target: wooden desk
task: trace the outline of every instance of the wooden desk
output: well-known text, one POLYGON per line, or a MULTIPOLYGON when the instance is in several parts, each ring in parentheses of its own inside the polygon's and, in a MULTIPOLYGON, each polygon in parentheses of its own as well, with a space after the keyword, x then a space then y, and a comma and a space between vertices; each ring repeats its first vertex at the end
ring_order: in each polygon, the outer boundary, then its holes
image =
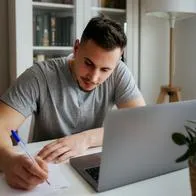
MULTIPOLYGON (((191 196, 191 192, 190 188, 189 179, 188 169, 185 169, 150 179, 136 183, 128 185, 108 191, 100 193, 96 193, 76 171, 71 167, 69 163, 67 163, 62 165, 62 171, 69 182, 71 184, 69 188, 59 192, 60 193, 55 193, 55 196, 89 196, 93 195, 108 196, 191 196)), ((44 145, 48 143, 48 141, 42 142, 29 144, 29 150, 34 153, 40 150, 44 145)), ((94 148, 96 149, 91 149, 86 153, 88 154, 97 152, 101 150, 101 148, 94 148)), ((0 183, 0 195, 7 195, 3 191, 3 187, 4 185, 0 183)))

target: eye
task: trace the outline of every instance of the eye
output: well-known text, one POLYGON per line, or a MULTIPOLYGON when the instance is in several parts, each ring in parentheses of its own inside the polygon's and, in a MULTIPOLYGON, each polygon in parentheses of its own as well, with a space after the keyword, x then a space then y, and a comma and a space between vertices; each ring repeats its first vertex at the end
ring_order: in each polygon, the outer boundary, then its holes
POLYGON ((110 70, 105 68, 100 70, 103 72, 108 72, 110 70))
POLYGON ((92 66, 92 63, 88 61, 85 61, 85 65, 90 66, 92 66))

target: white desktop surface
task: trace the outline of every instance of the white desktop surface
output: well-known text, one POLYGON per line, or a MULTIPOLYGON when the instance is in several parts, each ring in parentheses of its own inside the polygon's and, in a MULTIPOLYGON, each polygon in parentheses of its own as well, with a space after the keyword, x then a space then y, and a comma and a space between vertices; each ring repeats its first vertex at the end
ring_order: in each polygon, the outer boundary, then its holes
MULTIPOLYGON (((64 190, 62 190, 55 194, 55 196, 88 196, 96 194, 102 196, 136 196, 191 196, 191 191, 189 181, 189 176, 188 169, 184 169, 174 172, 153 178, 143 181, 121 187, 115 189, 100 193, 96 193, 86 181, 73 169, 69 163, 64 163, 62 169, 63 172, 66 178, 70 183, 70 187, 64 190)), ((33 154, 43 147, 48 141, 44 142, 41 142, 28 144, 29 149, 33 154)), ((86 154, 97 152, 101 150, 101 148, 97 148, 93 149, 90 149, 86 154)), ((2 183, 0 183, 0 195, 2 195, 2 191, 4 188, 2 183)))

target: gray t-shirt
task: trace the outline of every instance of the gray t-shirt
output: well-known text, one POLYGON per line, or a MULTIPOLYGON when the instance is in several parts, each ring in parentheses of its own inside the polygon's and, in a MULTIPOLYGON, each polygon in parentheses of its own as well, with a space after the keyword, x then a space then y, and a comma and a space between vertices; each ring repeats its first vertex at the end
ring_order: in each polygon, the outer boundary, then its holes
POLYGON ((38 63, 35 64, 24 72, 17 80, 14 85, 9 88, 1 98, 2 101, 16 110, 26 117, 34 113, 34 127, 32 141, 39 141, 57 138, 76 133, 86 130, 96 128, 103 126, 103 122, 106 114, 114 105, 114 104, 126 102, 128 100, 134 99, 142 96, 136 85, 132 76, 126 65, 122 62, 120 62, 111 75, 105 82, 90 92, 85 92, 80 89, 77 83, 72 76, 68 66, 68 58, 62 57, 38 63))

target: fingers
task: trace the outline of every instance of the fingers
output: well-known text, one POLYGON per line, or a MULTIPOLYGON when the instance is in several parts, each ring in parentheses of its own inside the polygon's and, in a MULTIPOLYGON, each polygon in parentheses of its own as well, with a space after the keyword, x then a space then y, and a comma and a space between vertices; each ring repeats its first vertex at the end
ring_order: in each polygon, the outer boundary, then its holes
POLYGON ((64 141, 63 143, 64 138, 63 138, 56 140, 56 141, 49 144, 44 147, 38 154, 38 156, 39 156, 43 159, 45 160, 50 154, 58 149, 59 149, 64 146, 64 141))
POLYGON ((35 187, 24 180, 19 176, 15 176, 14 178, 10 179, 6 178, 8 184, 12 187, 17 189, 30 190, 34 188, 35 187))
POLYGON ((69 152, 70 150, 71 149, 67 146, 63 146, 65 147, 62 147, 58 149, 57 149, 49 154, 43 159, 47 161, 48 161, 48 162, 56 160, 58 157, 64 154, 69 152))
POLYGON ((61 155, 55 159, 55 163, 59 163, 63 161, 65 161, 77 155, 78 153, 75 151, 69 151, 61 155))
POLYGON ((39 184, 44 182, 47 179, 48 175, 46 163, 40 159, 36 158, 36 162, 32 162, 29 158, 23 155, 18 155, 14 157, 13 158, 8 167, 4 171, 6 179, 9 185, 15 188, 23 189, 28 190, 33 188, 39 184))
POLYGON ((59 139, 45 146, 38 154, 41 158, 48 162, 52 161, 56 162, 60 162, 70 158, 70 157, 75 156, 78 154, 80 154, 85 151, 88 147, 84 141, 84 136, 82 136, 78 134, 75 135, 67 136, 59 139))
POLYGON ((16 175, 19 179, 20 177, 21 182, 26 186, 23 188, 27 187, 27 189, 32 188, 39 184, 43 183, 45 180, 46 179, 42 179, 34 175, 33 175, 28 171, 24 168, 21 172, 16 175))
MULTIPOLYGON (((41 181, 48 179, 46 178, 48 178, 48 174, 47 169, 44 170, 41 166, 40 168, 40 164, 44 164, 40 162, 42 161, 37 158, 36 159, 36 163, 33 163, 27 156, 26 159, 27 159, 25 164, 23 164, 23 168, 27 170, 29 173, 30 174, 36 178, 37 178, 38 181, 42 180, 41 181)), ((44 168, 46 167, 45 165, 44 168)))
MULTIPOLYGON (((72 157, 77 155, 78 154, 75 150, 71 150, 68 146, 64 146, 58 149, 57 147, 57 150, 56 147, 54 148, 53 148, 54 146, 51 147, 51 148, 56 150, 52 151, 52 152, 46 156, 45 155, 44 160, 48 162, 52 161, 56 163, 59 163, 66 160, 71 158, 72 157)), ((51 149, 49 150, 47 151, 49 152, 51 151, 51 149)))
POLYGON ((48 173, 48 166, 46 162, 40 157, 38 156, 36 156, 35 159, 39 166, 47 173, 48 173))

